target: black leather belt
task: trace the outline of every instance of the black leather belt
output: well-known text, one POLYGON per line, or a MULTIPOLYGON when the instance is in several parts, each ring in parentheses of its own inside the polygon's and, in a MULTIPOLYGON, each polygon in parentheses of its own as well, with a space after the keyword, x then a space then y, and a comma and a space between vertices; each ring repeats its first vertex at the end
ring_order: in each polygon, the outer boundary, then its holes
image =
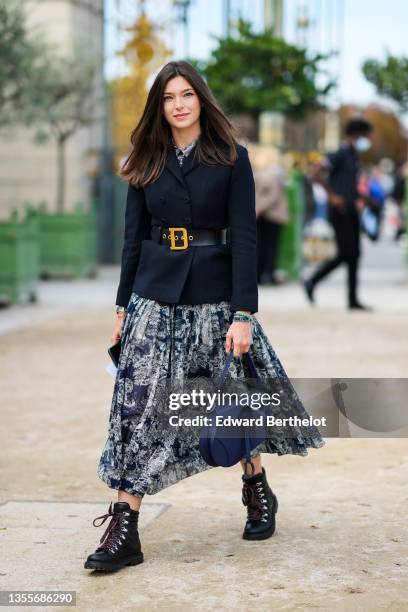
POLYGON ((168 227, 156 225, 151 227, 151 239, 158 243, 169 246, 170 250, 184 250, 190 246, 204 246, 222 244, 227 244, 228 228, 222 229, 191 229, 183 227, 168 227))

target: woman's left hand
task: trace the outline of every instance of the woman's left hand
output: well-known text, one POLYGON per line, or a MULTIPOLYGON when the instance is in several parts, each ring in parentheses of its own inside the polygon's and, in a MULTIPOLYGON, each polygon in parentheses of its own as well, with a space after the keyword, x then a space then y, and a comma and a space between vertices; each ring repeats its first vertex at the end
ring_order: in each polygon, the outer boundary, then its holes
POLYGON ((233 321, 231 324, 226 335, 226 341, 225 346, 226 352, 230 352, 232 343, 234 357, 238 357, 243 353, 248 352, 252 341, 252 328, 251 321, 233 321))

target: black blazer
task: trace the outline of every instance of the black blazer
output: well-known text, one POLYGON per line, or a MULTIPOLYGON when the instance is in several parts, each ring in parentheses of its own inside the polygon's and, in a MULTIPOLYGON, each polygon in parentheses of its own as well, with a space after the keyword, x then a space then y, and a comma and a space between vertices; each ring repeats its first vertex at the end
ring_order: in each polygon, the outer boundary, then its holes
POLYGON ((169 150, 164 170, 157 180, 143 188, 136 188, 129 183, 125 216, 125 228, 120 280, 116 300, 117 305, 127 306, 132 292, 144 297, 170 303, 197 304, 226 300, 230 301, 231 310, 248 310, 254 314, 258 308, 258 289, 257 284, 255 190, 253 174, 246 147, 237 144, 238 158, 233 166, 220 164, 208 165, 197 162, 195 146, 180 167, 173 147, 169 150), (195 229, 206 228, 222 229, 229 227, 229 243, 225 245, 191 246, 184 250, 170 250, 168 246, 155 243, 150 237, 151 224, 195 229))

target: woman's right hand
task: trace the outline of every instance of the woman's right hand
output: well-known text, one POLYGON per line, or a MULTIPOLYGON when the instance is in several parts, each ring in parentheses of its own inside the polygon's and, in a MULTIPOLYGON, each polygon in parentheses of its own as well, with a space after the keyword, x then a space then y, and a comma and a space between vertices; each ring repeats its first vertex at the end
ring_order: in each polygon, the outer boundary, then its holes
POLYGON ((123 314, 118 314, 116 320, 114 328, 112 333, 111 338, 112 345, 116 344, 119 340, 121 338, 123 325, 125 317, 123 314))

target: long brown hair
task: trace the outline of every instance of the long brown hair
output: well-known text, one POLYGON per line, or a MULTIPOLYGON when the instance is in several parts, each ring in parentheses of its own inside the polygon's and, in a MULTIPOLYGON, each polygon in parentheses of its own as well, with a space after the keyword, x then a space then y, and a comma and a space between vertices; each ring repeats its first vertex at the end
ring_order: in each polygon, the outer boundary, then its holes
POLYGON ((203 78, 192 65, 185 61, 172 61, 163 66, 157 75, 149 92, 143 113, 136 127, 132 130, 130 140, 132 147, 131 151, 117 174, 137 187, 143 187, 157 179, 163 170, 171 142, 171 127, 163 115, 164 93, 167 82, 171 79, 178 76, 184 77, 195 91, 201 103, 200 121, 201 131, 194 153, 200 162, 207 164, 214 164, 219 163, 229 165, 235 162, 237 155, 235 147, 237 140, 235 128, 224 113, 203 78))

